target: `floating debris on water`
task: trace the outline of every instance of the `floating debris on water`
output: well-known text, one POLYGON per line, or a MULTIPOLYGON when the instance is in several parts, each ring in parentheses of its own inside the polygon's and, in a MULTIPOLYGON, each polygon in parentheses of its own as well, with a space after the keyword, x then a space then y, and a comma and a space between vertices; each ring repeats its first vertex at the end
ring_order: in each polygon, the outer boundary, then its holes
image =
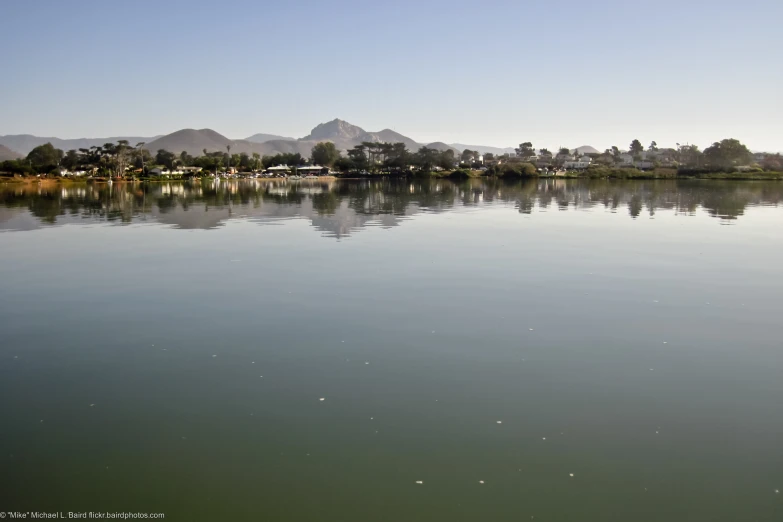
POLYGON ((415 481, 416 484, 420 484, 420 485, 424 483, 422 482, 424 481, 419 480, 415 481))
POLYGON ((320 398, 319 401, 325 401, 325 398, 320 398))
POLYGON ((479 480, 479 481, 480 484, 484 484, 484 481, 483 480, 479 480))
POLYGON ((218 356, 215 354, 213 354, 212 357, 215 358, 218 356))
POLYGON ((534 331, 534 329, 533 328, 529 328, 529 331, 534 331))
POLYGON ((502 421, 499 420, 495 422, 498 424, 502 424, 502 421))
POLYGON ((654 371, 654 369, 652 368, 650 368, 650 371, 654 371))
POLYGON ((93 407, 96 405, 93 403, 92 403, 88 406, 93 407))
POLYGON ((366 361, 365 362, 364 364, 366 365, 369 365, 370 363, 366 361))
POLYGON ((570 477, 574 477, 574 474, 572 473, 569 474, 570 477))
POLYGON ((542 437, 542 440, 546 440, 546 437, 542 437))

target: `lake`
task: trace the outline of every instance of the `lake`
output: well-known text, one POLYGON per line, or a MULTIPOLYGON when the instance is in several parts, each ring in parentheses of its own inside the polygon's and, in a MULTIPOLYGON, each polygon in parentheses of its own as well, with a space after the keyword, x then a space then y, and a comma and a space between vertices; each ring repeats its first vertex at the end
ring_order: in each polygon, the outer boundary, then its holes
POLYGON ((265 181, 0 187, 0 511, 119 511, 163 513, 173 521, 710 521, 783 521, 783 252, 783 183, 707 181, 589 181, 543 179, 523 182, 418 180, 303 182, 265 181))

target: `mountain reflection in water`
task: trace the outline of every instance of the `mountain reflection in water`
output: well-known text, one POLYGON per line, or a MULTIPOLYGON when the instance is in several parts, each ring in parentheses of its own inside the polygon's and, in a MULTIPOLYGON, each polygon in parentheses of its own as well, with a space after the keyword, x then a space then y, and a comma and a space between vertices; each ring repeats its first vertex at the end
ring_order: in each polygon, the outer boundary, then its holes
POLYGON ((186 229, 214 229, 234 218, 263 223, 284 219, 306 219, 326 236, 341 238, 368 226, 392 227, 421 212, 446 212, 479 206, 505 206, 524 214, 543 211, 605 211, 626 213, 631 219, 654 215, 661 210, 694 216, 700 209, 727 224, 743 216, 747 207, 776 206, 783 200, 783 184, 778 182, 667 180, 634 181, 541 179, 510 182, 499 180, 470 180, 462 182, 425 179, 382 179, 295 183, 282 180, 256 180, 118 184, 0 185, 0 230, 29 230, 55 225, 102 222, 125 224, 150 222, 186 229))

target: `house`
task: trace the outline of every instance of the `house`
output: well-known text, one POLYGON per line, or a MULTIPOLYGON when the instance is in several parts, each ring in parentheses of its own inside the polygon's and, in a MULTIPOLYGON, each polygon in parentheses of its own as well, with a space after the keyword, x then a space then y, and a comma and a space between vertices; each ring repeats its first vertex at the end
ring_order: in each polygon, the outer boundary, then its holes
POLYGON ((538 157, 538 158, 535 162, 536 167, 539 168, 544 168, 549 166, 553 163, 553 159, 552 156, 544 155, 543 155, 538 157))
POLYGON ((312 166, 303 166, 297 167, 297 172, 304 175, 322 175, 325 169, 328 174, 328 167, 324 167, 316 165, 312 166))
POLYGON ((583 156, 578 158, 566 161, 563 163, 563 167, 568 170, 582 170, 586 169, 592 164, 592 159, 587 156, 583 156))
POLYGON ((150 175, 159 176, 169 176, 171 173, 169 169, 165 168, 156 167, 148 171, 150 175))
POLYGON ((268 173, 278 175, 285 175, 289 173, 291 169, 286 165, 276 165, 278 166, 273 166, 268 168, 267 171, 268 173))

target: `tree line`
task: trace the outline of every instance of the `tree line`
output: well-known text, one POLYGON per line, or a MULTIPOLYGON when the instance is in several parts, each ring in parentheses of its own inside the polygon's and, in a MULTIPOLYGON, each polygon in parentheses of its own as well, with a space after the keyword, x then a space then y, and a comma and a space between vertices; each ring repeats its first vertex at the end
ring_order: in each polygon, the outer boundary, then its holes
MULTIPOLYGON (((364 142, 351 148, 343 155, 332 142, 320 142, 312 148, 310 158, 306 158, 299 153, 283 153, 262 156, 257 153, 231 153, 231 145, 226 146, 226 152, 202 150, 203 155, 193 156, 184 151, 178 154, 161 149, 153 156, 143 142, 132 145, 125 140, 99 146, 63 151, 48 143, 35 147, 24 159, 7 161, 0 164, 0 171, 16 174, 41 174, 54 173, 62 169, 70 171, 86 171, 94 175, 120 177, 125 176, 146 175, 156 166, 172 170, 178 167, 194 167, 207 172, 217 172, 233 168, 244 172, 265 170, 273 166, 284 165, 295 167, 312 164, 328 167, 342 172, 361 171, 451 170, 458 168, 476 168, 490 164, 490 174, 511 173, 523 174, 535 173, 534 160, 559 165, 572 156, 568 148, 560 148, 556 156, 547 149, 536 150, 531 142, 523 142, 515 149, 515 153, 496 156, 486 152, 480 162, 481 152, 467 149, 457 154, 453 149, 439 150, 424 146, 413 152, 408 150, 404 143, 364 142)), ((736 139, 724 139, 701 151, 696 145, 677 145, 677 149, 660 149, 654 140, 646 149, 638 139, 633 139, 628 148, 628 152, 636 162, 644 159, 653 164, 663 157, 676 163, 679 169, 729 170, 739 165, 749 165, 754 157, 747 147, 736 139)), ((596 164, 610 166, 620 165, 624 152, 614 146, 601 153, 587 154, 596 164)), ((783 171, 783 157, 779 154, 768 154, 759 165, 765 170, 783 171)))

